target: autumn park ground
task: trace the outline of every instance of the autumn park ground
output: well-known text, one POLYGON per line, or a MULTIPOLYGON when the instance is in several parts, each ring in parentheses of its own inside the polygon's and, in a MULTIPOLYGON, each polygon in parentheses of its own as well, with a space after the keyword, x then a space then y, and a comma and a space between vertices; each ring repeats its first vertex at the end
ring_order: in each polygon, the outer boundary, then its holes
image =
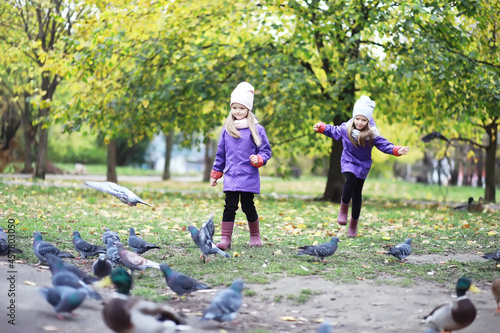
MULTIPOLYGON (((30 179, 3 177, 0 192, 0 216, 5 230, 8 219, 14 219, 16 226, 16 244, 25 252, 15 261, 16 326, 9 325, 7 314, 9 282, 6 278, 9 268, 5 257, 0 257, 0 284, 1 332, 110 332, 101 319, 101 304, 90 299, 63 321, 58 320, 52 308, 38 295, 37 288, 50 285, 50 273, 46 268, 33 266, 37 261, 31 249, 33 231, 41 231, 45 240, 73 253, 71 232, 78 229, 86 240, 99 244, 103 229, 107 226, 119 232, 122 239, 126 239, 128 226, 134 226, 142 238, 159 245, 161 249, 148 252, 143 256, 167 264, 214 287, 206 292, 198 292, 178 301, 166 284, 161 272, 150 268, 142 275, 137 273, 132 294, 168 304, 183 314, 194 332, 314 332, 321 321, 326 319, 333 323, 337 332, 423 332, 425 327, 422 320, 435 306, 452 299, 456 278, 468 275, 483 292, 470 295, 479 312, 473 324, 460 332, 499 332, 500 315, 494 316, 495 303, 489 289, 492 280, 500 275, 500 271, 494 264, 481 258, 480 254, 500 249, 499 209, 496 205, 486 206, 482 212, 455 211, 450 207, 466 200, 469 196, 480 197, 482 189, 464 188, 445 189, 437 187, 413 185, 402 182, 369 180, 366 185, 359 238, 347 239, 345 228, 335 223, 338 205, 311 199, 321 195, 325 179, 308 178, 301 180, 263 180, 263 190, 256 203, 260 216, 264 247, 256 249, 248 248, 248 228, 240 212, 237 217, 231 260, 217 257, 205 265, 199 258, 199 252, 190 239, 186 227, 192 224, 198 226, 213 212, 220 218, 223 202, 221 188, 212 189, 200 182, 181 179, 164 182, 156 180, 145 182, 138 178, 119 179, 120 183, 132 189, 154 207, 127 207, 114 198, 81 186, 84 176, 76 179, 52 179, 34 185, 30 179), (221 329, 212 322, 200 324, 198 318, 216 292, 238 277, 243 278, 247 286, 243 293, 243 307, 234 326, 226 324, 221 329), (310 257, 294 256, 298 246, 326 241, 335 235, 341 238, 337 252, 323 264, 310 257), (413 237, 413 253, 403 265, 383 254, 387 247, 403 241, 407 237, 413 237)), ((89 272, 92 260, 86 263, 78 258, 69 261, 89 272)), ((106 300, 111 294, 111 290, 100 290, 106 300)), ((220 227, 216 224, 216 241, 220 236, 220 227)))

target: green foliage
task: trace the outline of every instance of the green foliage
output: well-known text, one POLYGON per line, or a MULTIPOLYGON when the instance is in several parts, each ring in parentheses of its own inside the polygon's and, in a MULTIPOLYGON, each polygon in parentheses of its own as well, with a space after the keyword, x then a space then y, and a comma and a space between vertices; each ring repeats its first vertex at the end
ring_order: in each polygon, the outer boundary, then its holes
POLYGON ((56 127, 52 127, 49 136, 49 146, 48 159, 55 163, 71 163, 94 164, 99 164, 106 163, 106 148, 98 145, 98 138, 94 135, 84 135, 81 133, 64 134, 56 130, 56 127))

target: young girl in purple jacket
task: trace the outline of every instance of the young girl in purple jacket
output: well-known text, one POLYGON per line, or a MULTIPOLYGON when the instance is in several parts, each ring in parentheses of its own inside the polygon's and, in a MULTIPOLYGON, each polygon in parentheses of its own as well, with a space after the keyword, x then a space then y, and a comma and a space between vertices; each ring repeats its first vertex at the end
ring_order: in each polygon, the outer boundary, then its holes
POLYGON ((381 136, 379 136, 375 127, 370 126, 370 124, 374 125, 373 118, 373 113, 376 103, 367 96, 363 95, 356 101, 353 111, 353 118, 346 123, 337 126, 329 125, 319 122, 313 126, 314 130, 336 140, 342 140, 343 150, 341 157, 341 170, 345 177, 345 183, 343 189, 339 214, 337 220, 339 224, 346 225, 349 206, 352 198, 352 205, 351 218, 348 230, 348 237, 357 237, 357 228, 362 202, 362 189, 372 164, 372 159, 371 154, 373 145, 382 152, 396 156, 406 155, 409 151, 409 147, 396 146, 381 136))
POLYGON ((246 82, 242 82, 232 91, 230 104, 231 110, 225 122, 220 138, 215 159, 211 173, 211 186, 217 186, 217 180, 224 176, 223 191, 226 195, 221 230, 221 242, 216 244, 220 249, 225 250, 230 248, 236 212, 238 208, 238 202, 241 202, 242 211, 246 214, 250 232, 250 247, 262 247, 259 228, 259 218, 253 200, 255 194, 260 194, 260 178, 258 168, 266 164, 271 157, 271 148, 264 127, 260 125, 252 112, 254 92, 253 86, 246 82))

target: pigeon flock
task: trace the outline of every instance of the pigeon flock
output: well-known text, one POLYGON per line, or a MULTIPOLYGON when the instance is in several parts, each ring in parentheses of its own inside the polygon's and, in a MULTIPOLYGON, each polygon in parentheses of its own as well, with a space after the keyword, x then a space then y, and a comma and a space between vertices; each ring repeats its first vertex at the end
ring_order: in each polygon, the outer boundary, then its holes
MULTIPOLYGON (((61 250, 49 242, 43 240, 42 234, 36 230, 33 234, 32 251, 39 261, 35 266, 46 263, 52 275, 52 287, 41 287, 38 292, 53 307, 58 319, 63 320, 63 313, 72 314, 88 297, 103 303, 102 315, 106 324, 114 332, 172 332, 189 329, 183 316, 167 305, 161 304, 130 296, 134 272, 154 268, 162 272, 167 286, 177 295, 177 301, 196 291, 212 288, 206 284, 175 270, 165 263, 156 262, 141 256, 146 252, 161 247, 146 241, 137 235, 134 228, 130 227, 127 241, 128 251, 117 232, 105 228, 101 238, 104 246, 93 244, 83 239, 79 231, 73 231, 73 247, 81 259, 99 256, 91 265, 92 276, 86 273, 78 267, 62 260, 66 258, 75 258, 72 254, 61 250), (95 288, 114 285, 116 292, 112 299, 104 300, 95 288)), ((477 311, 471 300, 467 297, 466 292, 478 290, 467 277, 461 277, 456 284, 456 300, 436 307, 424 319, 428 327, 425 332, 449 332, 462 329, 470 325, 476 317, 477 311)), ((235 279, 227 289, 218 291, 201 315, 200 322, 211 320, 221 323, 226 322, 234 322, 242 305, 242 291, 245 286, 243 280, 235 279)), ((208 263, 211 255, 219 255, 228 260, 232 256, 218 248, 213 241, 215 228, 212 214, 207 221, 203 223, 199 229, 192 225, 187 228, 194 243, 200 249, 203 262, 208 263)), ((139 203, 150 206, 129 189, 110 182, 84 182, 90 187, 115 196, 121 201, 132 207, 139 203)), ((309 255, 320 260, 323 264, 327 263, 325 259, 335 254, 338 248, 339 238, 334 236, 330 241, 321 244, 300 246, 296 256, 309 255)), ((402 263, 412 254, 412 238, 407 238, 404 242, 391 247, 384 253, 394 257, 402 263)), ((0 255, 23 254, 21 250, 8 245, 7 235, 0 226, 0 255)), ((496 313, 500 313, 500 278, 492 282, 491 290, 497 305, 496 313)), ((315 331, 323 333, 333 332, 334 328, 328 321, 324 321, 315 331)), ((483 254, 484 259, 494 260, 496 266, 500 261, 500 251, 483 254)), ((468 205, 463 209, 470 209, 472 202, 470 197, 468 205)))

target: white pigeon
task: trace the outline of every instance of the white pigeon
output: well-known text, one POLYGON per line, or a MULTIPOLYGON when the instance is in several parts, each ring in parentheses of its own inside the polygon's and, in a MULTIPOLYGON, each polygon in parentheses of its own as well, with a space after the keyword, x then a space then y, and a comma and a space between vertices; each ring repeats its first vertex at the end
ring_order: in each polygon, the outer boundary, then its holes
POLYGON ((98 190, 115 196, 121 201, 131 206, 135 206, 139 203, 143 204, 147 206, 152 207, 145 202, 139 197, 129 189, 119 185, 112 182, 101 182, 87 181, 84 183, 88 186, 98 190))

